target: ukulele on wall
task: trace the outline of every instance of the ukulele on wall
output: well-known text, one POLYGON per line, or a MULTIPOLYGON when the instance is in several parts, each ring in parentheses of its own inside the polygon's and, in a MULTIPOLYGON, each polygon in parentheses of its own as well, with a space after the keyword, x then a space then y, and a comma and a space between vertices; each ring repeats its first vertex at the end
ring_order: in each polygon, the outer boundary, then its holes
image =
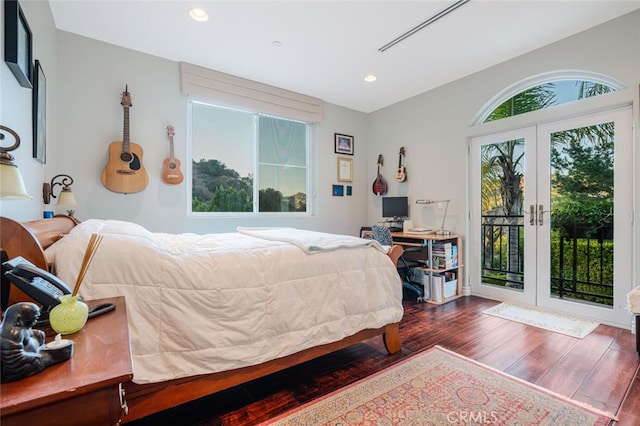
POLYGON ((405 182, 407 179, 406 170, 404 166, 402 164, 402 160, 405 153, 404 147, 401 147, 400 150, 399 155, 398 168, 396 169, 395 176, 395 180, 400 183, 405 182))
POLYGON ((372 188, 374 194, 378 195, 384 195, 387 191, 387 186, 385 181, 380 173, 380 166, 383 165, 383 160, 382 155, 379 155, 377 165, 377 176, 373 183, 372 188))
POLYGON ((162 174, 162 178, 164 182, 171 185, 175 185, 180 184, 183 180, 183 174, 180 169, 181 164, 180 160, 176 159, 174 153, 174 142, 173 138, 175 133, 173 126, 169 125, 167 128, 167 132, 169 140, 170 156, 164 160, 163 164, 164 166, 162 174))
POLYGON ((112 142, 109 146, 109 160, 102 173, 102 182, 105 187, 113 192, 124 193, 134 193, 139 192, 145 189, 148 183, 148 175, 142 163, 142 159, 143 151, 140 145, 130 142, 129 121, 129 110, 131 106, 131 97, 126 86, 125 90, 122 94, 121 104, 124 111, 123 136, 123 140, 112 142))

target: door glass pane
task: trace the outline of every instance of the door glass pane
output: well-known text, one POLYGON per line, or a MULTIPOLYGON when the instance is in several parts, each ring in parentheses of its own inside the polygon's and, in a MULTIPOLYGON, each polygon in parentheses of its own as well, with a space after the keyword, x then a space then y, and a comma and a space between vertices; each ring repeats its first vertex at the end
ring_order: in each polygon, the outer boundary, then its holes
POLYGON ((552 133, 550 146, 551 172, 551 272, 550 281, 552 297, 608 306, 613 306, 613 243, 614 133, 614 123, 610 122, 552 133))
POLYGON ((586 80, 556 80, 550 82, 535 86, 517 94, 504 102, 491 112, 485 120, 487 122, 501 119, 529 112, 552 107, 558 105, 591 97, 598 96, 615 91, 616 89, 610 86, 586 80))
POLYGON ((525 158, 524 139, 517 139, 496 143, 483 145, 481 149, 481 238, 482 242, 481 267, 483 284, 488 284, 516 290, 524 290, 524 218, 523 214, 525 158))

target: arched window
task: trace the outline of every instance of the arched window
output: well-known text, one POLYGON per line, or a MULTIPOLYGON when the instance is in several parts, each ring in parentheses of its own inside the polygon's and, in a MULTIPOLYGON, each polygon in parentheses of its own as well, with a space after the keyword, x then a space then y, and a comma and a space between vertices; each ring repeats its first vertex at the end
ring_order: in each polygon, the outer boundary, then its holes
POLYGON ((625 88, 624 84, 609 77, 583 71, 556 71, 535 76, 515 84, 505 89, 486 104, 476 118, 475 123, 482 123, 501 119, 529 112, 604 94, 625 88))

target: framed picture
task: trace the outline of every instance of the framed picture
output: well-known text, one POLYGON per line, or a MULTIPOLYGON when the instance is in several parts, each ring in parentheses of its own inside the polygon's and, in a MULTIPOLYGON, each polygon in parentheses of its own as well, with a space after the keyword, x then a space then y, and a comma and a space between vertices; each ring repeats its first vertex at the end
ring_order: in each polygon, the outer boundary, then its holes
POLYGON ((46 79, 40 61, 36 60, 34 65, 33 88, 33 116, 33 158, 44 164, 46 163, 46 79))
POLYGON ((360 232, 360 238, 367 239, 374 239, 373 234, 372 228, 370 227, 361 227, 360 232))
POLYGON ((352 186, 346 186, 346 195, 348 196, 352 196, 352 186))
POLYGON ((332 195, 335 196, 344 196, 344 189, 343 185, 333 185, 332 188, 332 195))
POLYGON ((354 137, 352 136, 336 133, 334 134, 335 142, 335 146, 334 151, 339 154, 354 155, 354 137))
POLYGON ((4 0, 5 10, 4 23, 5 31, 4 36, 5 44, 4 48, 5 61, 22 87, 31 88, 32 76, 32 34, 24 14, 19 4, 16 0, 4 0))
POLYGON ((341 157, 337 157, 337 171, 338 169, 337 177, 338 182, 353 182, 352 171, 352 159, 341 157))

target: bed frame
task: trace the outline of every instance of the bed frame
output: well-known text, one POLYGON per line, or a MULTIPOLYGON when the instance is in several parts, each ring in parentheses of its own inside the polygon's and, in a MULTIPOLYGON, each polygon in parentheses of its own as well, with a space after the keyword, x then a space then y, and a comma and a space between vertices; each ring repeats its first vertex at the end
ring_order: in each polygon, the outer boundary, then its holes
MULTIPOLYGON (((122 422, 126 423, 211 394, 267 375, 333 352, 370 338, 381 335, 387 350, 391 355, 402 350, 398 323, 392 323, 378 329, 367 329, 336 342, 307 349, 297 353, 253 366, 216 373, 150 384, 138 385, 131 382, 124 384, 128 413, 123 415, 122 422)), ((20 255, 44 270, 48 268, 44 250, 71 230, 79 222, 67 216, 60 215, 53 218, 20 223, 4 217, 0 217, 0 247, 2 249, 3 261, 20 255)), ((8 303, 12 304, 21 301, 32 300, 13 286, 8 296, 8 303)), ((388 254, 395 264, 403 249, 399 246, 393 246, 388 254)))

